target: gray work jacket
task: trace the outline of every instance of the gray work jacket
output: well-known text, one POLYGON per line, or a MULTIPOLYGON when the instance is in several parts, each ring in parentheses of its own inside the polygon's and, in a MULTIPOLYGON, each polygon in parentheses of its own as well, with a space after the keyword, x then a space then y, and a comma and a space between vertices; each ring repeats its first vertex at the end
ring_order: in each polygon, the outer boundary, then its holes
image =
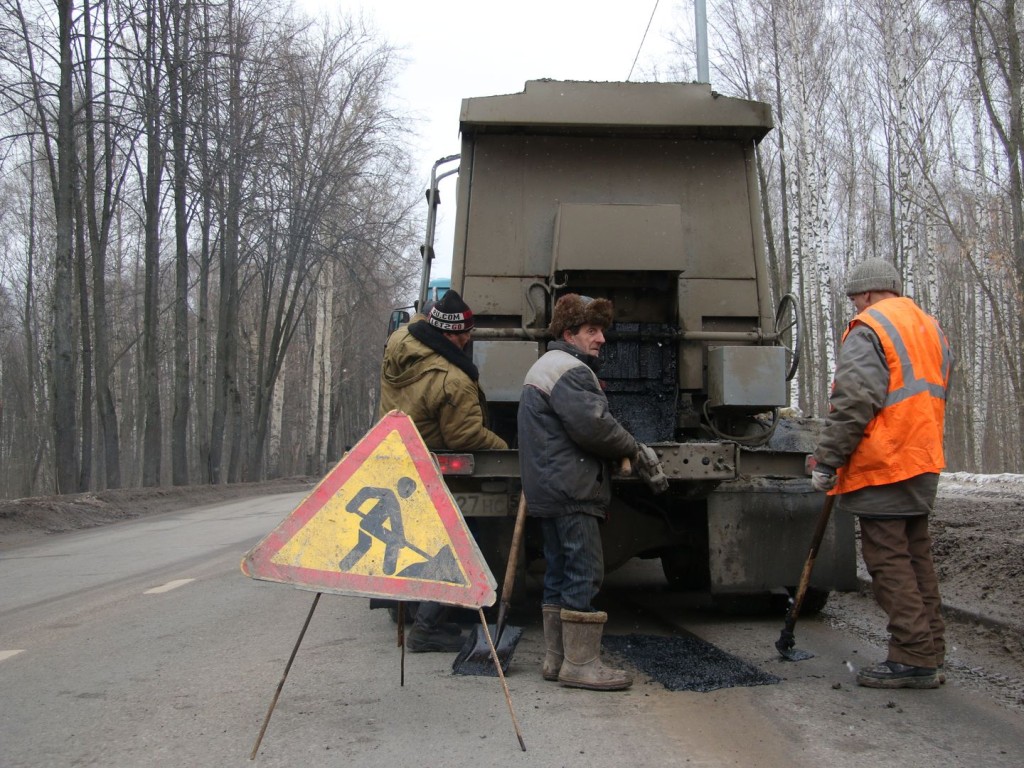
POLYGON ((603 518, 611 499, 611 461, 636 454, 637 442, 609 411, 608 402, 596 374, 597 359, 564 342, 558 341, 549 344, 547 352, 527 371, 518 412, 518 437, 521 476, 529 515, 540 517, 553 517, 574 513, 584 513, 603 518))

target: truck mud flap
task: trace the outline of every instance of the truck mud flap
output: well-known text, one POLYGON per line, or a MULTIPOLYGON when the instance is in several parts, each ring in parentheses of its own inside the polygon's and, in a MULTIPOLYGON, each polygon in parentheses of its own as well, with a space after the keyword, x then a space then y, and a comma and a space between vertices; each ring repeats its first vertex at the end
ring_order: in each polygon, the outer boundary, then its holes
MULTIPOLYGON (((794 586, 798 583, 821 508, 822 494, 813 491, 807 479, 778 480, 774 479, 756 479, 723 483, 707 499, 711 591, 719 593, 752 593, 794 586)), ((851 515, 840 512, 832 516, 817 556, 810 585, 817 589, 847 591, 857 588, 854 523, 851 515)))

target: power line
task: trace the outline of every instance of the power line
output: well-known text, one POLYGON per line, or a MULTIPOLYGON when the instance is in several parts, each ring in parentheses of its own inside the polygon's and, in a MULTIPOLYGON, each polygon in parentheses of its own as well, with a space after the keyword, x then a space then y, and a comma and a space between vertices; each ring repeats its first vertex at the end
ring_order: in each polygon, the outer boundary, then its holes
POLYGON ((659 4, 660 0, 655 0, 655 2, 646 28, 637 50, 637 52, 632 65, 630 69, 629 74, 626 78, 627 82, 631 80, 632 74, 635 67, 648 33, 659 4))

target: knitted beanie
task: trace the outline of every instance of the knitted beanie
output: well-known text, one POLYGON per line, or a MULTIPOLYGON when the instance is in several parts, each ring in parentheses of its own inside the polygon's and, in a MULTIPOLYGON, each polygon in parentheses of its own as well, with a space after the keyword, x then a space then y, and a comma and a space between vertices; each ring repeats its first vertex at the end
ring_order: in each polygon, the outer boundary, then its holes
POLYGON ((577 328, 585 324, 591 324, 603 328, 607 328, 613 323, 613 307, 610 300, 602 298, 593 298, 570 293, 559 298, 555 305, 548 331, 555 339, 561 339, 564 330, 577 328))
POLYGON ((854 266, 849 272, 846 285, 846 294, 849 296, 870 291, 890 291, 902 296, 902 281, 897 271, 893 265, 882 259, 868 259, 854 266))
POLYGON ((449 289, 444 296, 430 307, 426 322, 445 333, 461 333, 469 331, 474 327, 473 312, 456 291, 449 289))

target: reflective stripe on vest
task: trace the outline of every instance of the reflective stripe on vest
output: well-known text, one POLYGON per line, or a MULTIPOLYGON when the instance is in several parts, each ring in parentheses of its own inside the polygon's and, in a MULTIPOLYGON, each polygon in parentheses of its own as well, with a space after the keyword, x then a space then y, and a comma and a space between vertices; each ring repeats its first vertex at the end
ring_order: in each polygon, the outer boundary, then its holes
POLYGON ((864 311, 882 325, 890 339, 900 362, 903 376, 903 386, 888 392, 883 407, 897 403, 922 392, 926 392, 939 399, 946 400, 946 384, 948 383, 951 363, 949 345, 935 318, 929 316, 929 320, 934 324, 941 348, 942 358, 941 368, 942 384, 935 384, 917 376, 905 343, 899 332, 889 319, 879 311, 870 308, 864 311))

